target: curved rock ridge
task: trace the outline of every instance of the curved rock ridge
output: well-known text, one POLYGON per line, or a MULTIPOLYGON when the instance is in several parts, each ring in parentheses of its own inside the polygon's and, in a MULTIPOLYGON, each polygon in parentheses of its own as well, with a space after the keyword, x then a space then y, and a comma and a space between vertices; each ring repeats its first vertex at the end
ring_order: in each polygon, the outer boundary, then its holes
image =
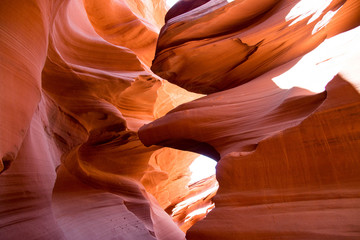
POLYGON ((139 130, 139 135, 143 143, 148 146, 155 144, 163 146, 169 146, 184 150, 192 150, 217 160, 229 153, 237 150, 246 151, 250 151, 256 148, 256 144, 262 139, 279 131, 298 124, 316 109, 323 102, 326 97, 326 91, 318 94, 313 94, 305 89, 295 88, 288 90, 278 88, 276 84, 270 80, 269 74, 279 72, 276 70, 246 84, 236 88, 207 96, 189 103, 184 104, 169 112, 166 116, 146 125, 139 130), (247 91, 249 89, 256 89, 255 93, 247 91), (193 144, 188 146, 189 139, 193 144), (172 132, 171 127, 177 130, 172 132))
MULTIPOLYGON (((209 2, 169 19, 161 31, 157 46, 156 55, 151 68, 158 75, 190 91, 207 94, 235 87, 245 83, 265 73, 270 70, 306 53, 320 44, 324 39, 357 26, 358 19, 359 5, 358 1, 344 1, 340 0, 326 1, 319 1, 315 4, 305 0, 299 1, 282 1, 268 0, 258 1, 256 5, 251 1, 233 1, 227 5, 227 1, 219 0, 209 2), (209 59, 217 59, 217 61, 209 61, 209 59)), ((180 1, 178 8, 182 6, 180 1)))
POLYGON ((161 0, 2 0, 0 7, 0 239, 148 239, 171 240, 196 239, 358 239, 360 226, 359 170, 360 128, 358 123, 360 108, 359 49, 360 29, 360 2, 355 0, 312 1, 308 0, 284 1, 266 0, 258 1, 236 0, 230 3, 223 0, 182 0, 169 11, 158 40, 159 27, 164 23, 165 3, 161 0), (189 185, 190 175, 189 166, 196 157, 198 152, 219 160, 216 175, 189 185))
POLYGON ((170 149, 146 148, 138 138, 137 131, 140 126, 154 120, 180 104, 201 97, 197 94, 190 93, 154 75, 149 69, 149 63, 154 53, 158 26, 165 15, 165 4, 158 1, 111 1, 71 0, 67 1, 31 0, 27 1, 4 1, 0 4, 1 58, 1 127, 0 151, 1 155, 0 196, 0 239, 63 239, 184 239, 184 234, 164 210, 186 196, 190 191, 187 185, 190 179, 189 166, 197 154, 170 149))
POLYGON ((1 2, 1 15, 0 19, 1 25, 1 36, 0 40, 1 48, 1 62, 0 66, 1 74, 1 103, 0 120, 1 124, 0 151, 0 171, 7 169, 18 154, 21 144, 30 125, 32 116, 41 97, 41 71, 45 61, 48 41, 49 27, 51 20, 47 15, 55 14, 61 1, 24 1, 18 2, 22 5, 20 9, 11 0, 6 0, 1 2), (28 29, 32 29, 31 34, 26 34, 28 29), (17 96, 22 96, 21 100, 17 96), (22 18, 18 18, 21 14, 22 18))
POLYGON ((116 45, 123 46, 128 48, 135 52, 137 56, 149 66, 153 57, 159 29, 163 22, 156 18, 165 14, 165 5, 163 2, 155 1, 105 1, 87 0, 83 2, 90 21, 96 32, 107 41, 116 45))
POLYGON ((359 164, 360 128, 358 121, 360 104, 360 96, 358 91, 338 74, 327 86, 328 97, 317 111, 298 125, 280 132, 260 142, 254 152, 233 152, 221 159, 217 166, 217 178, 220 185, 218 193, 214 198, 216 208, 203 220, 193 226, 187 233, 187 239, 270 239, 274 238, 301 239, 359 239, 359 234, 357 230, 360 226, 359 164))
MULTIPOLYGON (((326 98, 326 91, 320 92, 325 86, 338 72, 348 68, 347 74, 357 75, 357 70, 351 68, 359 53, 356 40, 359 39, 359 27, 351 30, 333 37, 325 41, 312 51, 300 58, 296 58, 288 63, 276 68, 249 82, 235 88, 213 94, 182 105, 169 112, 166 116, 142 127, 139 132, 139 136, 145 145, 149 146, 154 144, 175 147, 179 149, 194 151, 218 159, 233 151, 250 151, 254 149, 259 141, 272 135, 277 132, 298 124, 319 107, 326 98), (176 131, 171 130, 174 126, 176 131), (193 142, 190 146, 189 141, 193 142)), ((357 87, 359 83, 355 77, 349 77, 349 81, 354 78, 351 83, 357 87)))
POLYGON ((168 22, 170 19, 187 12, 200 6, 210 1, 208 0, 200 0, 196 1, 190 0, 181 0, 177 2, 176 2, 173 7, 169 9, 165 16, 165 22, 168 22))
POLYGON ((186 239, 358 239, 360 226, 359 167, 360 146, 358 125, 360 97, 360 72, 356 64, 360 59, 360 49, 357 43, 360 37, 359 1, 325 1, 310 5, 304 1, 263 1, 264 5, 252 12, 245 7, 248 1, 238 1, 222 6, 220 2, 209 2, 169 19, 161 32, 152 69, 161 76, 180 86, 192 91, 211 94, 178 107, 162 117, 140 128, 139 137, 146 146, 157 145, 192 151, 218 159, 216 177, 219 182, 219 191, 213 199, 215 207, 203 220, 196 223, 186 233, 186 239), (249 21, 241 25, 240 18, 249 12, 249 21), (242 49, 234 48, 234 35, 242 49), (225 19, 220 18, 222 12, 227 12, 225 19))

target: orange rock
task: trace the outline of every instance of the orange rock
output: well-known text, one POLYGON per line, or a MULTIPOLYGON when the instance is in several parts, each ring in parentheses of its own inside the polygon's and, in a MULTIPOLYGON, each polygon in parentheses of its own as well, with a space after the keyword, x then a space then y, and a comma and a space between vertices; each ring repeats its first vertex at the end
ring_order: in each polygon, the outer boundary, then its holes
POLYGON ((194 1, 182 0, 166 14, 166 22, 158 37, 159 28, 164 24, 165 2, 158 0, 2 0, 0 7, 0 239, 148 239, 171 240, 196 239, 358 239, 360 226, 359 171, 360 127, 358 123, 360 108, 360 71, 358 67, 360 53, 359 0, 312 1, 308 0, 286 1, 267 0, 251 1, 198 0, 194 1), (216 175, 189 185, 190 175, 189 166, 196 157, 197 153, 208 155, 219 161, 216 175))
POLYGON ((190 91, 207 94, 235 87, 245 83, 269 71, 302 55, 318 46, 328 35, 332 36, 338 33, 351 29, 359 24, 359 17, 360 6, 358 1, 318 1, 316 5, 307 0, 299 1, 285 1, 266 0, 255 3, 248 1, 235 1, 228 4, 224 1, 211 1, 167 21, 161 31, 158 42, 155 59, 151 68, 156 74, 190 91), (331 20, 328 25, 326 19, 331 20))
POLYGON ((359 138, 360 128, 358 122, 360 106, 360 96, 349 83, 345 82, 341 77, 337 76, 327 87, 328 96, 321 108, 300 124, 280 132, 260 142, 255 150, 251 152, 234 152, 221 159, 217 168, 217 176, 220 186, 219 190, 214 199, 216 207, 205 219, 194 226, 187 232, 187 239, 267 239, 271 238, 308 239, 357 239, 360 220, 359 170, 360 142, 359 138), (343 100, 337 101, 340 95, 343 100))
POLYGON ((1 40, 2 46, 0 67, 2 76, 1 99, 1 137, 0 144, 1 154, 0 231, 0 239, 19 239, 25 236, 30 239, 104 239, 115 238, 138 239, 184 239, 184 234, 149 192, 153 193, 163 203, 172 202, 174 198, 185 195, 189 178, 182 173, 197 155, 168 149, 169 155, 157 156, 157 164, 168 177, 162 182, 157 181, 169 195, 151 191, 154 186, 143 187, 141 181, 149 176, 150 159, 159 147, 146 148, 137 137, 137 131, 140 126, 153 120, 160 115, 184 101, 179 96, 191 100, 198 97, 170 84, 151 73, 148 65, 154 53, 157 34, 154 18, 164 18, 164 5, 148 10, 153 3, 112 1, 97 2, 76 0, 66 1, 45 1, 6 1, 1 4, 1 40), (168 166, 165 160, 170 155, 173 159, 172 167, 168 166), (188 160, 181 162, 182 156, 187 156, 188 160), (180 180, 174 184, 173 178, 180 180))

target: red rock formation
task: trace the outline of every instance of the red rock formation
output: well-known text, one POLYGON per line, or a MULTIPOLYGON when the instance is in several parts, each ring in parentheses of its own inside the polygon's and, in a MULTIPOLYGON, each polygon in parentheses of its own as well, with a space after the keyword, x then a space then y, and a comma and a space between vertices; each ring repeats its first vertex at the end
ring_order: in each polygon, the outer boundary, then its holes
POLYGON ((155 58, 151 69, 160 76, 191 91, 202 93, 211 93, 231 88, 247 82, 276 67, 304 54, 318 45, 329 35, 334 35, 358 25, 359 5, 357 1, 320 1, 312 6, 310 1, 286 1, 264 0, 255 4, 251 1, 235 1, 228 4, 224 1, 211 1, 183 14, 169 19, 160 34, 155 58), (327 27, 323 27, 327 18, 337 10, 338 16, 331 20, 327 27), (208 61, 214 58, 218 61, 208 61))
POLYGON ((138 133, 145 145, 169 146, 205 154, 218 159, 217 176, 220 186, 217 194, 214 198, 215 208, 205 219, 195 224, 187 233, 187 239, 358 239, 360 226, 359 170, 360 142, 358 137, 360 133, 359 119, 359 71, 355 64, 359 61, 360 51, 358 44, 360 34, 359 3, 355 1, 326 1, 324 6, 317 4, 305 5, 308 1, 263 1, 261 6, 255 6, 248 1, 236 1, 225 6, 220 2, 216 5, 208 3, 168 20, 161 32, 156 55, 152 68, 158 74, 181 86, 193 91, 212 94, 176 108, 163 117, 141 128, 138 133), (320 90, 329 82, 325 91, 320 90))
POLYGON ((313 114, 299 125, 280 132, 260 142, 256 150, 252 152, 232 153, 225 157, 219 162, 217 178, 220 184, 220 188, 215 200, 216 207, 206 219, 189 231, 187 239, 199 239, 199 237, 209 239, 253 239, 276 238, 305 239, 356 239, 360 236, 358 232, 360 221, 359 178, 359 134, 360 127, 357 120, 359 118, 360 96, 349 83, 345 82, 341 77, 337 76, 327 87, 328 97, 320 108, 313 114))
POLYGON ((0 10, 1 14, 0 20, 1 24, 1 66, 1 107, 0 116, 1 128, 0 171, 7 169, 18 153, 22 142, 30 125, 31 120, 41 96, 41 72, 46 58, 49 29, 52 20, 48 16, 55 14, 61 1, 20 1, 16 4, 9 0, 2 1, 0 10))
POLYGON ((153 120, 181 103, 198 97, 162 80, 151 73, 148 65, 154 53, 157 35, 155 23, 164 17, 164 3, 151 2, 93 1, 87 0, 55 1, 6 1, 1 3, 1 83, 1 161, 0 192, 0 239, 108 239, 112 238, 129 239, 184 239, 184 234, 161 207, 154 196, 158 199, 162 207, 168 207, 178 196, 182 197, 188 193, 187 184, 190 179, 186 170, 197 154, 168 149, 159 150, 169 154, 159 154, 158 147, 146 148, 137 137, 137 129, 143 124, 153 120), (155 184, 162 185, 162 191, 152 191, 155 184), (170 155, 173 162, 171 166, 165 161, 170 155), (152 179, 152 184, 147 184, 147 179, 152 179), (158 160, 154 163, 150 160, 154 158, 158 160))
POLYGON ((181 1, 168 12, 158 40, 158 32, 165 16, 165 2, 158 0, 21 0, 17 1, 3 0, 0 4, 0 134, 0 239, 152 239, 175 240, 186 239, 358 239, 360 226, 359 171, 359 150, 360 75, 357 64, 360 54, 358 43, 360 37, 359 0, 310 1, 233 1, 213 0, 181 1), (219 191, 213 199, 217 185, 213 176, 189 186, 189 166, 197 154, 162 147, 171 147, 205 154, 219 160, 216 177, 219 181, 219 191), (161 77, 189 90, 210 95, 206 96, 188 92, 168 82, 161 77), (205 219, 197 223, 211 208, 215 207, 205 219), (307 82, 317 82, 319 86, 306 86, 307 82))

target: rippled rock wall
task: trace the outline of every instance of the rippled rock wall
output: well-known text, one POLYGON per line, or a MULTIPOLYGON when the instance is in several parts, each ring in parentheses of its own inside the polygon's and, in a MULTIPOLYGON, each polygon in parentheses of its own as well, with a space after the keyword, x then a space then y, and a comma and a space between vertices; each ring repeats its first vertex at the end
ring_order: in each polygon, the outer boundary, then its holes
POLYGON ((0 239, 169 239, 337 239, 358 239, 360 226, 360 126, 358 122, 360 110, 360 72, 357 64, 360 60, 358 41, 360 37, 360 3, 355 0, 312 1, 308 0, 285 1, 267 0, 258 1, 182 0, 166 13, 165 2, 156 0, 17 0, 3 0, 0 4, 0 125, 0 239), (217 185, 214 176, 189 186, 190 175, 189 166, 196 157, 197 152, 218 160, 216 178, 219 182, 219 190, 215 196, 217 185), (206 218, 196 223, 211 209, 206 218))

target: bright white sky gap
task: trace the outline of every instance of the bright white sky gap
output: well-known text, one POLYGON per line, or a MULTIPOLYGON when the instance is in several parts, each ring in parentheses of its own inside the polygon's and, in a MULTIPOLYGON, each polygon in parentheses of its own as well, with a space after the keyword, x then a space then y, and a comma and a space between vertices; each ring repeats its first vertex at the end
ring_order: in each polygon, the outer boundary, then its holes
POLYGON ((193 163, 190 166, 190 171, 192 172, 191 179, 189 183, 189 185, 198 181, 202 179, 206 178, 215 174, 216 169, 215 169, 217 162, 212 159, 202 155, 199 156, 199 157, 195 159, 193 163))
POLYGON ((166 3, 169 8, 170 8, 179 0, 166 0, 166 3))

